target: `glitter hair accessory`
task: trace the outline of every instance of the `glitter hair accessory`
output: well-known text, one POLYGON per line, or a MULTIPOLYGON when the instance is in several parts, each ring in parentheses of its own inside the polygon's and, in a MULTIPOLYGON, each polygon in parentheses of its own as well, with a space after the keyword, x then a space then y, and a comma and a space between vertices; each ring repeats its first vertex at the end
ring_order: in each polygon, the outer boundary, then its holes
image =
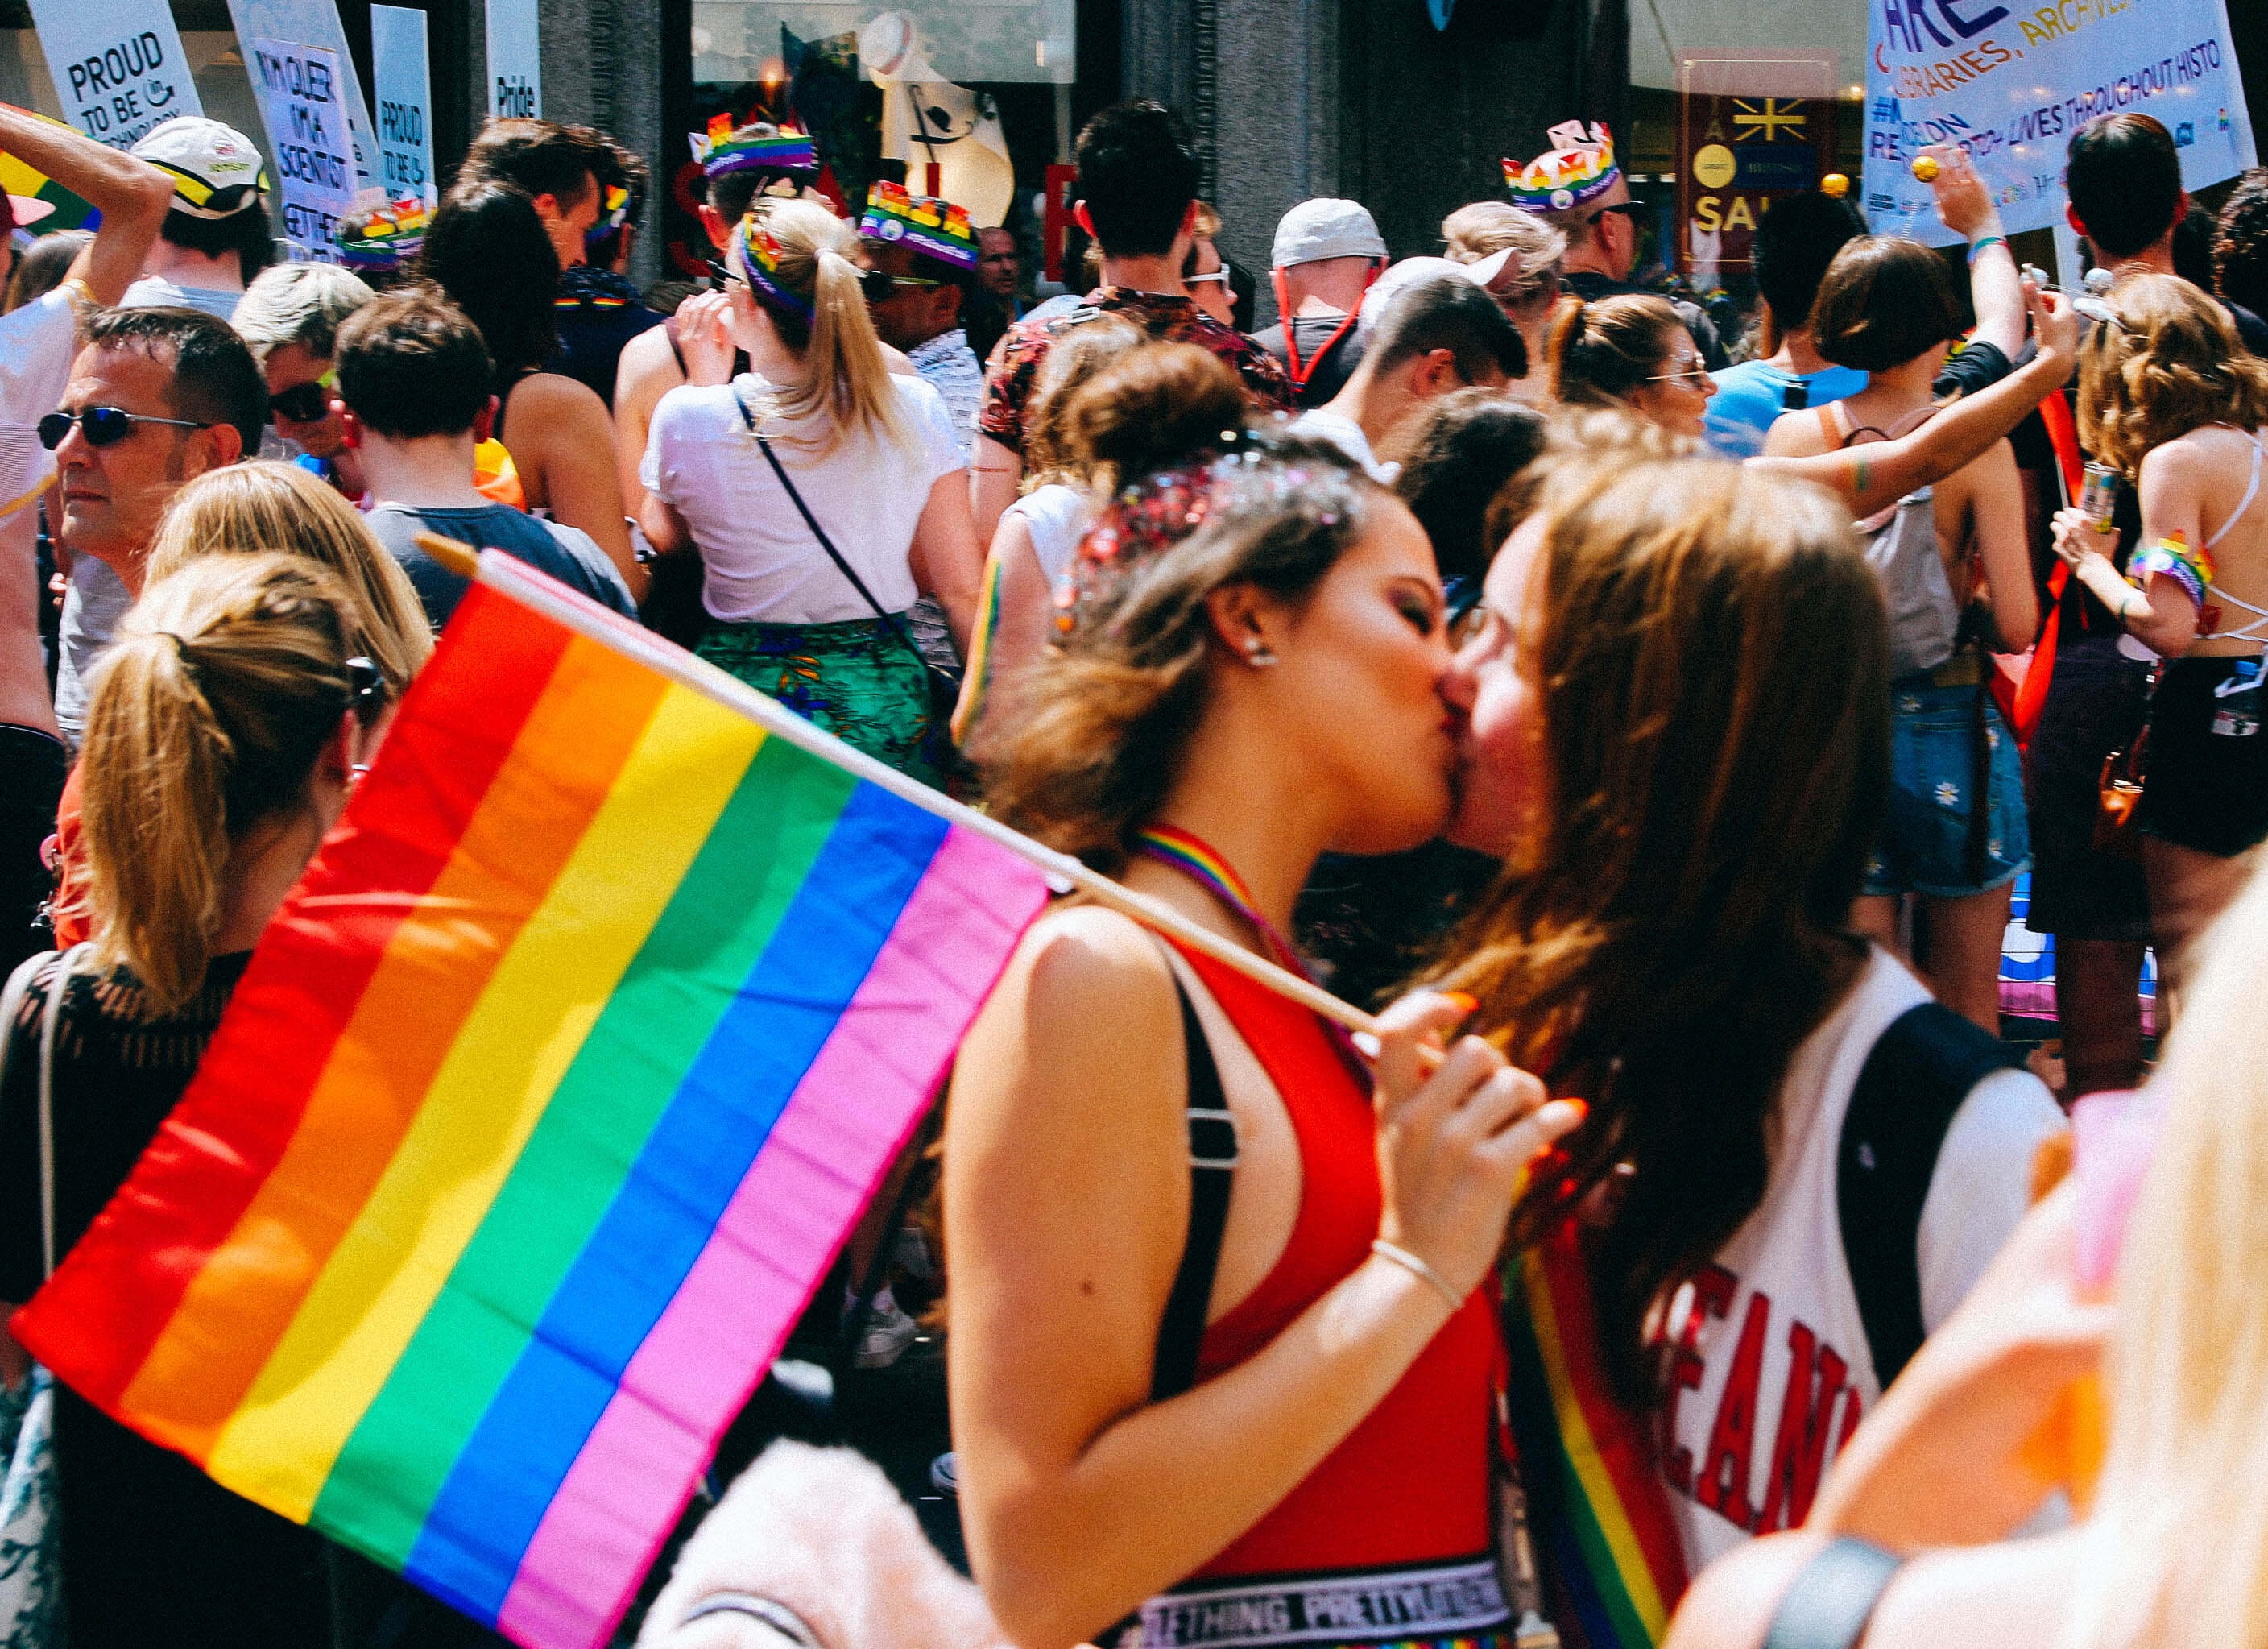
POLYGON ((384 273, 396 269, 419 254, 430 216, 421 199, 407 197, 373 205, 360 204, 339 223, 337 239, 344 263, 350 269, 384 273))
POLYGON ((757 214, 752 211, 742 218, 733 241, 735 258, 750 286, 807 326, 814 320, 814 312, 811 299, 791 290, 778 273, 783 250, 772 234, 759 223, 757 214))
POLYGON ((705 132, 690 135, 692 155, 710 180, 740 172, 754 171, 815 180, 821 167, 814 142, 809 136, 792 128, 758 121, 736 128, 729 113, 713 117, 705 132))
POLYGON ((1587 129, 1582 121, 1568 121, 1550 129, 1547 134, 1555 148, 1523 166, 1507 158, 1503 163, 1505 180, 1514 206, 1537 214, 1569 210, 1594 200, 1607 193, 1622 176, 1616 162, 1610 130, 1602 123, 1593 123, 1587 129))
POLYGON ((887 245, 901 244, 947 266, 973 273, 979 263, 976 240, 965 209, 940 198, 912 195, 901 185, 883 180, 873 185, 858 227, 861 238, 887 245))

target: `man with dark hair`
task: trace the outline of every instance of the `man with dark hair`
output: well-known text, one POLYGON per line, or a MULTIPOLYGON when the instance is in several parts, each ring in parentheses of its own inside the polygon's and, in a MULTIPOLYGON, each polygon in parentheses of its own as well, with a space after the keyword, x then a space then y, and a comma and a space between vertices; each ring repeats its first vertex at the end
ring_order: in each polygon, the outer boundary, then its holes
POLYGON ((602 206, 600 174, 607 166, 605 148, 590 129, 568 127, 540 119, 490 117, 468 147, 459 177, 460 187, 469 179, 494 179, 512 182, 529 194, 563 269, 588 261, 585 238, 600 217, 602 206))
POLYGON ((881 181, 873 186, 859 225, 863 254, 871 269, 889 278, 887 296, 874 296, 882 282, 869 277, 868 309, 882 342, 905 353, 917 373, 939 391, 951 415, 964 453, 969 453, 984 385, 983 371, 968 346, 961 317, 978 277, 978 244, 965 211, 946 201, 911 195, 899 185, 881 181))
POLYGON ((126 306, 187 306, 227 321, 247 283, 273 261, 273 236, 263 205, 269 181, 261 155, 248 138, 218 121, 180 115, 157 127, 130 151, 174 179, 174 195, 156 242, 145 256, 143 276, 120 301, 126 306))
POLYGON ((340 329, 337 356, 338 406, 347 444, 358 453, 374 503, 367 519, 372 532, 405 568, 434 627, 444 625, 468 586, 464 578, 443 567, 416 544, 416 534, 423 530, 479 547, 499 548, 622 613, 636 616, 630 593, 603 550, 585 533, 493 503, 475 486, 475 449, 490 436, 497 401, 489 391, 490 363, 479 331, 460 309, 430 291, 410 291, 383 295, 356 313, 340 329))
POLYGON ((1767 342, 1777 342, 1777 350, 1767 357, 1737 364, 1713 374, 1717 387, 1704 415, 1709 445, 1723 456, 1742 459, 1760 454, 1772 423, 1784 411, 1826 404, 1857 393, 1867 383, 1866 372, 1825 361, 1814 345, 1808 316, 1828 265, 1845 243, 1867 232, 1863 219, 1848 202, 1812 189, 1779 200, 1764 215, 1756 230, 1752 256, 1767 342))
MULTIPOLYGON (((2088 239, 2095 262, 2116 276, 2135 270, 2179 276, 2173 254, 2174 233, 2188 212, 2191 202, 2182 183, 2178 150, 2167 127, 2149 114, 2129 112, 2101 116, 2086 123, 2072 136, 2066 154, 2067 218, 2073 230, 2088 239)), ((2268 324, 2250 307, 2222 297, 2247 346, 2257 355, 2268 355, 2268 324)))
POLYGON ((1337 445, 1381 484, 1391 484, 1395 470, 1380 463, 1375 452, 1403 423, 1439 395, 1472 387, 1498 389, 1528 373, 1525 342, 1486 288, 1462 273, 1445 270, 1389 297, 1360 361, 1336 397, 1295 419, 1292 432, 1319 437, 1337 445))
MULTIPOLYGON (((71 556, 113 574, 125 608, 140 592, 144 562, 166 505, 187 481, 256 451, 269 402, 263 378, 247 347, 226 324, 193 308, 121 308, 99 312, 90 319, 58 411, 40 421, 40 440, 54 453, 63 512, 58 541, 71 556)), ((55 693, 56 715, 67 738, 75 745, 85 722, 86 678, 111 640, 109 629, 72 622, 74 604, 67 602, 55 693)))
POLYGON ((2257 167, 2244 173, 2224 203, 2218 220, 2213 248, 2216 287, 2230 307, 2268 316, 2268 168, 2257 167))
POLYGON ((651 175, 644 160, 609 136, 591 128, 569 129, 590 140, 598 160, 599 216, 585 238, 588 261, 562 268, 556 295, 556 319, 558 338, 556 370, 589 386, 611 409, 622 351, 634 338, 664 323, 664 315, 646 306, 640 291, 628 277, 627 269, 651 175))
MULTIPOLYGON (((1197 219, 1198 160, 1181 121, 1160 103, 1140 99, 1108 107, 1088 121, 1075 146, 1079 172, 1076 220, 1101 249, 1101 283, 1065 323, 1086 313, 1117 313, 1158 340, 1197 343, 1237 370, 1255 406, 1263 411, 1287 409, 1290 386, 1279 364, 1257 344, 1201 312, 1188 296, 1182 275, 1197 219)), ((992 356, 981 412, 971 486, 979 538, 987 540, 1018 490, 1022 471, 1025 410, 1040 368, 1057 331, 1057 321, 1035 315, 1011 328, 992 356)))

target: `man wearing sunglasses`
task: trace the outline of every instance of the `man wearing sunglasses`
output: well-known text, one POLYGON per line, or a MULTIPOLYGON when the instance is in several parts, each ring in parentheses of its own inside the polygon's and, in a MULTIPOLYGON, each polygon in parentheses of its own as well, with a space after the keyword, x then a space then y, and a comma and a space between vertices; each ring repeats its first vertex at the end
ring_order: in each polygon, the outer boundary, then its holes
MULTIPOLYGON (((1606 127, 1594 123, 1586 133, 1578 121, 1554 127, 1550 135, 1557 148, 1524 166, 1506 159, 1504 168, 1515 205, 1540 216, 1567 236, 1561 277, 1565 288, 1587 303, 1612 295, 1650 291, 1630 281, 1640 244, 1640 225, 1646 209, 1632 199, 1626 179, 1616 161, 1612 138, 1606 127)), ((1713 323, 1698 304, 1674 296, 1670 300, 1700 350, 1707 370, 1716 372, 1730 364, 1713 323)))
MULTIPOLYGON (((59 409, 40 420, 39 442, 53 453, 63 506, 58 540, 72 556, 98 562, 115 576, 129 602, 141 593, 144 563, 165 508, 183 483, 256 451, 268 411, 268 391, 248 348, 226 324, 194 309, 159 307, 99 311, 88 320, 59 409)), ((65 631, 55 688, 55 710, 66 738, 76 744, 84 722, 86 678, 107 645, 109 635, 83 626, 65 631)))

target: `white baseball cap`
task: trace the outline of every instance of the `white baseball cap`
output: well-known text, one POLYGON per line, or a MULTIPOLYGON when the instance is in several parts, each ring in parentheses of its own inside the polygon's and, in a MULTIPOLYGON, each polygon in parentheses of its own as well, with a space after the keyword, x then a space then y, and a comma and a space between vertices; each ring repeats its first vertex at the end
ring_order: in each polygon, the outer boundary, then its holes
POLYGON ((1371 214, 1360 203, 1345 199, 1317 198, 1300 202, 1285 214, 1276 232, 1271 255, 1271 266, 1278 269, 1340 257, 1357 256, 1385 259, 1388 251, 1371 214))
POLYGON ((132 148, 132 155, 166 172, 174 180, 173 209, 206 220, 225 218, 258 204, 269 185, 261 155, 247 137, 225 123, 200 116, 183 116, 162 122, 132 148))
POLYGON ((1414 256, 1393 264, 1374 282, 1362 299, 1357 335, 1366 341, 1395 298, 1413 288, 1437 280, 1455 278, 1484 287, 1504 269, 1504 255, 1498 254, 1476 264, 1459 264, 1438 256, 1414 256))

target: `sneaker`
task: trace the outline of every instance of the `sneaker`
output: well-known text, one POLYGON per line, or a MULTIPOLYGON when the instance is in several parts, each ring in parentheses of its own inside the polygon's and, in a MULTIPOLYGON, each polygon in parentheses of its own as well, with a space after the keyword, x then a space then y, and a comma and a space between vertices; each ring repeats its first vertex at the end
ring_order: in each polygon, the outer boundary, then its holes
POLYGON ((916 1321, 899 1307, 887 1288, 873 1299, 854 1353, 854 1366, 865 1369, 887 1367, 895 1364, 914 1343, 920 1331, 916 1321))

